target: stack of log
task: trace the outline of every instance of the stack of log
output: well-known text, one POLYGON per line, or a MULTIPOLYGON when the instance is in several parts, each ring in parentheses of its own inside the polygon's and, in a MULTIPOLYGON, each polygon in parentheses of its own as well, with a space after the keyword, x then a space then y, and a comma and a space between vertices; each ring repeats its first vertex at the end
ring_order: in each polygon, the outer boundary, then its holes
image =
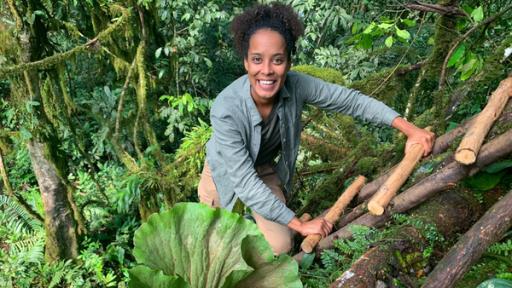
MULTIPOLYGON (((346 239, 352 237, 349 224, 379 227, 387 222, 392 214, 408 211, 443 191, 447 191, 463 178, 473 175, 490 164, 512 153, 512 128, 483 144, 494 122, 507 123, 512 119, 512 101, 508 101, 512 96, 512 76, 500 82, 499 86, 492 94, 485 108, 478 115, 438 138, 435 143, 432 154, 438 155, 446 151, 458 136, 465 135, 455 154, 447 156, 440 168, 434 173, 416 183, 396 196, 394 195, 412 172, 423 151, 419 149, 404 157, 401 163, 363 187, 356 199, 361 203, 340 219, 337 230, 327 237, 320 240, 316 248, 316 253, 331 247, 335 239, 346 239)), ((512 204, 512 190, 491 208, 460 240, 445 256, 428 277, 424 287, 451 287, 476 262, 489 246, 502 238, 504 234, 512 225, 512 209, 508 209, 512 204)), ((372 248, 356 262, 330 287, 372 287, 377 278, 377 273, 389 258, 382 247, 377 246, 372 248)), ((304 251, 293 256, 298 262, 302 259, 304 251)), ((465 220, 457 218, 467 213, 454 214, 453 219, 465 220)))

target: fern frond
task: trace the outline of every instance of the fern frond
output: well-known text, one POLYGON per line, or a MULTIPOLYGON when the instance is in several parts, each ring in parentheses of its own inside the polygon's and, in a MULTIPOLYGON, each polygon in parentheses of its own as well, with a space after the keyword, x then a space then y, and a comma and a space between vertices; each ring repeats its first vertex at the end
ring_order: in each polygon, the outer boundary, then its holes
POLYGON ((10 248, 9 253, 12 257, 16 257, 23 262, 28 263, 42 263, 44 260, 44 236, 42 232, 37 234, 33 234, 31 237, 14 242, 10 244, 10 248))
POLYGON ((10 197, 4 195, 0 195, 0 207, 3 207, 3 213, 5 217, 0 217, 0 223, 12 230, 12 232, 17 233, 27 234, 33 231, 41 229, 42 227, 40 223, 34 219, 32 217, 23 207, 10 197))
POLYGON ((509 241, 498 243, 496 243, 490 246, 489 247, 487 251, 487 252, 498 255, 507 256, 512 255, 512 239, 507 240, 509 241))

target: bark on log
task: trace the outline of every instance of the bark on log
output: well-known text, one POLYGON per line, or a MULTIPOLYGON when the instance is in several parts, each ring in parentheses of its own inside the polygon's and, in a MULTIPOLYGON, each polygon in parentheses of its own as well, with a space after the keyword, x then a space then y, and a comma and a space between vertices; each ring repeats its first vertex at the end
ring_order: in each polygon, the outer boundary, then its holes
POLYGON ((56 260, 77 258, 78 253, 78 249, 76 233, 76 224, 70 204, 68 200, 67 191, 66 187, 60 178, 56 168, 52 162, 48 159, 46 144, 41 143, 34 141, 29 141, 28 148, 32 164, 41 192, 45 215, 46 244, 45 253, 47 260, 51 262, 56 260))
MULTIPOLYGON (((353 264, 350 269, 344 272, 331 286, 336 288, 347 287, 373 287, 378 279, 384 280, 388 280, 389 276, 408 277, 410 267, 401 267, 397 265, 396 252, 410 254, 414 252, 421 253, 423 248, 427 244, 420 231, 414 227, 410 226, 402 226, 399 230, 388 237, 385 241, 381 241, 375 246, 370 249, 353 264), (389 275, 386 271, 392 271, 393 275, 389 275)), ((435 225, 439 233, 447 237, 466 230, 476 219, 475 215, 478 215, 478 205, 474 205, 477 199, 470 199, 468 195, 464 195, 465 191, 455 190, 438 196, 423 205, 413 213, 412 217, 420 220, 425 223, 431 223, 435 225)))
POLYGON ((382 215, 385 209, 391 200, 396 194, 400 188, 405 182, 415 167, 422 157, 424 152, 422 145, 416 144, 411 147, 397 167, 368 203, 368 209, 372 215, 382 215))
POLYGON ((475 121, 473 121, 473 125, 469 128, 465 136, 456 151, 455 158, 459 163, 467 165, 474 163, 475 161, 481 146, 486 136, 494 122, 501 114, 505 106, 512 95, 512 76, 500 82, 499 86, 492 94, 486 106, 477 116, 475 121))
MULTIPOLYGON (((351 184, 342 194, 335 203, 329 210, 324 217, 327 221, 333 224, 338 220, 340 216, 343 211, 354 197, 360 190, 366 181, 366 178, 363 176, 358 176, 351 184)), ((307 253, 311 253, 314 248, 321 239, 321 234, 313 234, 307 236, 303 241, 301 245, 302 250, 307 253)))
POLYGON ((509 191, 505 196, 489 209, 479 221, 473 225, 469 231, 464 234, 453 248, 446 254, 426 280, 424 288, 434 288, 452 287, 482 255, 490 245, 500 240, 507 230, 512 227, 512 209, 509 208, 512 206, 512 191, 509 191))
MULTIPOLYGON (((354 224, 375 227, 382 225, 388 220, 391 214, 396 213, 404 212, 416 206, 437 193, 453 186, 459 181, 465 177, 476 173, 482 168, 496 161, 512 152, 512 130, 509 130, 483 146, 477 160, 473 165, 467 166, 462 165, 455 161, 452 162, 435 173, 425 178, 405 191, 398 195, 391 201, 390 206, 383 215, 375 216, 366 213, 350 223, 354 224)), ((351 233, 347 226, 345 226, 327 237, 321 240, 317 247, 317 251, 332 247, 333 240, 338 239, 345 239, 351 237, 351 233)), ((293 257, 299 261, 302 259, 303 253, 298 253, 293 257)))

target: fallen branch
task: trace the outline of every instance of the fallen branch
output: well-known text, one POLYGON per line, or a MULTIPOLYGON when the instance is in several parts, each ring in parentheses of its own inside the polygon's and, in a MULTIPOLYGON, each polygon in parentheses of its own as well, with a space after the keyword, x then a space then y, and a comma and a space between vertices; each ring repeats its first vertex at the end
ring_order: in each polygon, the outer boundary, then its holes
MULTIPOLYGON (((385 223, 393 213, 397 213, 404 212, 420 204, 437 193, 455 185, 459 181, 465 177, 475 174, 484 167, 511 153, 512 153, 512 129, 508 131, 489 142, 483 146, 477 160, 473 165, 467 166, 462 165, 455 161, 452 162, 435 173, 425 178, 405 191, 395 197, 391 202, 389 207, 382 216, 374 216, 367 213, 352 221, 351 224, 362 225, 372 227, 377 227, 385 223)), ((351 237, 351 233, 347 225, 327 237, 321 240, 317 247, 317 251, 332 247, 332 242, 337 239, 345 239, 351 237)), ((302 259, 303 253, 298 253, 293 257, 299 261, 302 259)))
MULTIPOLYGON (((374 215, 381 215, 388 204, 408 178, 417 164, 423 156, 424 152, 423 146, 419 144, 414 144, 407 152, 402 160, 384 183, 375 194, 368 204, 369 211, 374 215)), ((430 127, 425 130, 430 131, 430 127)))
MULTIPOLYGON (((396 263, 400 263, 400 260, 396 259, 396 254, 402 255, 415 253, 420 255, 428 244, 419 229, 410 225, 405 225, 393 230, 392 234, 374 244, 375 245, 363 255, 333 283, 331 287, 374 287, 378 279, 387 281, 389 276, 385 271, 391 271, 400 278, 408 278, 412 271, 415 279, 416 274, 407 267, 396 266, 396 263)), ((439 195, 424 205, 414 211, 413 219, 425 224, 431 223, 434 224, 440 234, 446 238, 469 228, 471 224, 475 221, 478 214, 476 205, 471 205, 475 199, 471 199, 461 190, 454 190, 439 195)), ((419 261, 424 260, 421 256, 419 261)))
POLYGON ((467 165, 474 163, 478 154, 480 148, 486 136, 494 122, 501 114, 505 106, 512 95, 512 77, 509 77, 501 81, 499 86, 492 94, 485 108, 478 114, 464 137, 455 154, 455 158, 459 163, 467 165))
POLYGON ((455 246, 447 253, 428 277, 423 288, 434 288, 453 287, 454 283, 462 277, 468 270, 482 255, 490 245, 500 240, 507 230, 512 227, 512 209, 509 208, 512 206, 512 191, 509 191, 505 196, 489 209, 481 219, 471 227, 469 231, 462 236, 455 246))

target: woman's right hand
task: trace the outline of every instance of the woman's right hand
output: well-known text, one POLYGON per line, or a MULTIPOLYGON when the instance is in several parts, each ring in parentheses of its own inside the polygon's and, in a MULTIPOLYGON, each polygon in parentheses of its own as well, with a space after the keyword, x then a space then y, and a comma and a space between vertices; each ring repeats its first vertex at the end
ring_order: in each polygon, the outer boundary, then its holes
POLYGON ((323 237, 328 236, 334 225, 323 218, 316 218, 312 220, 304 222, 302 222, 297 218, 295 217, 289 222, 288 227, 298 232, 303 236, 314 234, 319 234, 323 237))

